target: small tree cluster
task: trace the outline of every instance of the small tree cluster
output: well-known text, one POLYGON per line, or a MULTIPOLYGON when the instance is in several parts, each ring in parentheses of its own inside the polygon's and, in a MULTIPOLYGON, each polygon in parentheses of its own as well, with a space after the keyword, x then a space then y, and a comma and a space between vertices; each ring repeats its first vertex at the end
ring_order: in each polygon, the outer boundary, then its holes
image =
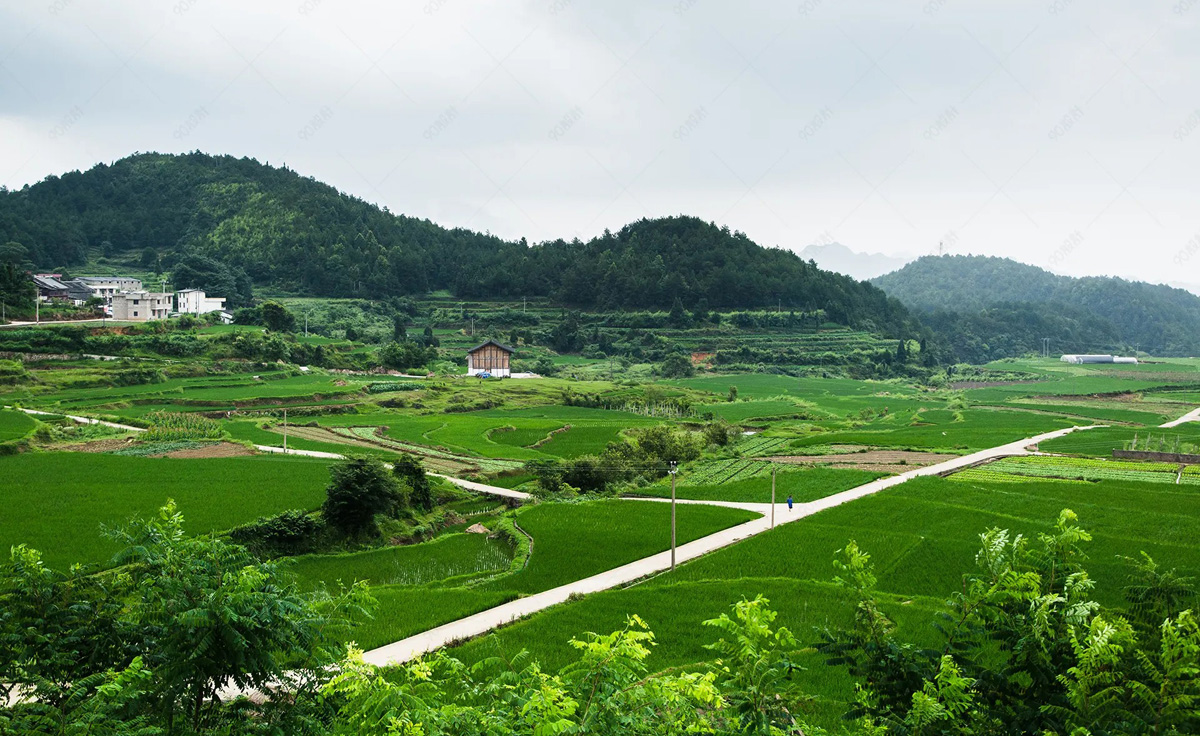
POLYGON ((329 469, 331 478, 322 512, 327 523, 347 536, 359 536, 375 530, 375 517, 379 514, 392 514, 402 503, 402 496, 396 480, 380 461, 372 458, 353 458, 342 463, 331 465, 329 469))
POLYGON ((617 483, 654 480, 666 475, 671 463, 683 463, 700 457, 706 439, 699 434, 679 430, 670 425, 665 424, 636 430, 633 434, 633 442, 619 441, 610 443, 600 455, 584 455, 565 461, 531 461, 525 468, 537 477, 539 491, 544 495, 572 494, 578 491, 604 493, 617 483))

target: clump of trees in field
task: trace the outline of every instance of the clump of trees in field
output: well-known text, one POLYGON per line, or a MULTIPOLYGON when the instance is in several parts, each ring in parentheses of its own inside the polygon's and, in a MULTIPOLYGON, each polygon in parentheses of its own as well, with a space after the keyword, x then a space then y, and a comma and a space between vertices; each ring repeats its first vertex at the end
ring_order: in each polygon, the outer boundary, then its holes
MULTIPOLYGON (((374 602, 361 585, 339 595, 301 594, 272 563, 257 562, 236 544, 183 533, 181 515, 169 504, 155 521, 133 523, 112 536, 123 544, 115 572, 49 569, 35 551, 18 546, 0 572, 0 705, 0 733, 108 734, 380 734, 827 734, 805 723, 809 700, 795 677, 804 637, 777 623, 778 615, 765 598, 741 599, 725 614, 703 621, 713 659, 659 672, 651 664, 655 635, 637 615, 609 634, 587 633, 570 641, 578 658, 557 672, 547 672, 524 652, 468 666, 442 651, 382 675, 345 641, 374 602), (266 702, 217 697, 224 687, 267 691, 266 702)), ((1052 530, 1032 540, 995 528, 982 534, 977 563, 932 622, 934 637, 899 632, 878 593, 869 555, 852 542, 837 554, 835 583, 847 594, 843 621, 831 621, 816 646, 831 666, 847 669, 857 683, 843 735, 1069 736, 1183 736, 1200 730, 1200 627, 1192 610, 1193 581, 1161 568, 1148 555, 1133 561, 1123 609, 1107 609, 1096 600, 1084 564, 1088 535, 1065 510, 1052 530)))
POLYGON ((696 434, 664 424, 631 431, 632 442, 621 441, 611 442, 601 454, 587 454, 565 461, 543 460, 532 461, 525 466, 537 479, 538 493, 547 496, 571 495, 577 493, 606 493, 618 484, 650 481, 664 477, 673 463, 682 463, 699 458, 704 447, 707 434, 696 434))
POLYGON ((352 458, 329 466, 330 480, 319 517, 300 510, 291 510, 234 528, 230 533, 233 540, 266 557, 302 554, 377 542, 380 536, 380 519, 398 519, 433 511, 438 501, 436 491, 418 457, 402 453, 395 460, 390 471, 379 459, 364 457, 352 458))

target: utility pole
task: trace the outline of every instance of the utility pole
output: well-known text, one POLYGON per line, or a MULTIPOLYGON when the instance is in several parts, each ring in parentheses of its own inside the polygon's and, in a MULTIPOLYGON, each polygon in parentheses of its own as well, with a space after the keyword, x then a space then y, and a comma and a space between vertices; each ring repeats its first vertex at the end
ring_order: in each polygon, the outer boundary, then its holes
POLYGON ((304 335, 307 339, 308 335, 308 318, 310 310, 306 310, 304 314, 305 321, 304 326, 304 335))
POLYGON ((527 299, 524 295, 523 298, 523 315, 526 311, 527 303, 527 299))
POLYGON ((35 323, 40 323, 40 294, 35 299, 35 323))
POLYGON ((772 464, 771 489, 771 528, 775 528, 775 516, 776 494, 776 467, 772 464))
POLYGON ((287 454, 287 410, 285 407, 283 410, 283 446, 284 454, 287 454))
POLYGON ((674 571, 676 566, 676 485, 677 461, 671 461, 669 472, 671 476, 671 570, 674 571))

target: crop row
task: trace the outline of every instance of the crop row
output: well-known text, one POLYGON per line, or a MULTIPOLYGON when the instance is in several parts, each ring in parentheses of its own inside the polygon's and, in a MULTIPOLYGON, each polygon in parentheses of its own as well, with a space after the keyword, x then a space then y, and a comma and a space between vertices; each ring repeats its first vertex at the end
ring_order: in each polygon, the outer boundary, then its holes
POLYGON ((791 438, 771 437, 765 437, 757 435, 748 438, 739 443, 738 448, 743 454, 751 456, 758 456, 772 454, 778 452, 781 448, 791 441, 791 438))
POLYGON ((365 385, 366 392, 370 394, 390 392, 417 391, 426 387, 422 384, 414 382, 376 382, 365 385))
POLYGON ((1095 481, 1107 480, 1118 481, 1200 485, 1200 474, 1187 473, 1180 477, 1176 466, 1164 463, 1136 463, 1099 460, 1082 460, 1075 458, 1034 457, 1002 459, 983 468, 975 468, 956 475, 956 480, 1003 482, 1018 482, 1022 478, 1057 479, 1095 481))
POLYGON ((196 414, 181 412, 169 412, 159 411, 149 413, 144 417, 150 424, 150 429, 143 434, 143 438, 150 441, 166 441, 218 439, 222 436, 222 428, 216 421, 196 414))
POLYGON ((752 478, 769 473, 773 463, 759 460, 745 459, 732 459, 730 460, 719 460, 703 463, 690 472, 687 477, 687 484, 692 485, 719 485, 725 483, 752 478))
MULTIPOLYGON (((1005 483, 1023 483, 1028 482, 1029 476, 992 469, 985 468, 969 468, 949 476, 949 480, 960 482, 1005 483)), ((1050 477, 1040 479, 1046 482, 1071 483, 1082 483, 1086 481, 1050 477)))
POLYGON ((1091 458, 1047 456, 1028 456, 1005 459, 1005 463, 1035 466, 1095 468, 1098 464, 1111 469, 1129 470, 1153 472, 1176 472, 1179 467, 1177 463, 1125 461, 1113 460, 1099 460, 1091 458))

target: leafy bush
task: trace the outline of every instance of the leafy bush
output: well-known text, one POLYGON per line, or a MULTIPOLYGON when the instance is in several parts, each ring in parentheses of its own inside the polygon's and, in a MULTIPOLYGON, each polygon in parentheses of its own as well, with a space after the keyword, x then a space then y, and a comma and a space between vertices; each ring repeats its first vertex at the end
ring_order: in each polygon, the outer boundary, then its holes
POLYGON ((414 455, 405 453, 400 455, 393 463, 393 473, 396 477, 407 485, 409 489, 408 500, 410 504, 426 511, 431 510, 434 505, 434 500, 431 485, 420 459, 414 455))
POLYGON ((695 369, 689 357, 682 354, 676 353, 666 357, 658 367, 658 374, 666 378, 684 378, 693 376, 695 373, 695 369))
POLYGON ((23 381, 31 376, 25 369, 22 363, 18 361, 0 360, 0 385, 14 385, 23 381))
POLYGON ((378 359, 381 365, 400 371, 419 369, 437 357, 437 352, 435 348, 425 347, 416 342, 408 341, 401 342, 389 342, 379 350, 378 359))
POLYGON ((141 366, 122 369, 112 373, 110 380, 113 386, 128 386, 160 383, 166 381, 166 377, 162 371, 150 366, 141 366))
POLYGON ((254 522, 231 529, 229 533, 232 540, 263 556, 279 556, 303 554, 314 550, 321 532, 326 527, 322 521, 300 510, 290 510, 271 517, 261 517, 254 522))
POLYGON ((401 497, 395 480, 379 460, 371 458, 356 458, 329 467, 331 479, 322 509, 326 522, 346 535, 357 535, 375 530, 374 515, 393 512, 399 504, 401 497))

